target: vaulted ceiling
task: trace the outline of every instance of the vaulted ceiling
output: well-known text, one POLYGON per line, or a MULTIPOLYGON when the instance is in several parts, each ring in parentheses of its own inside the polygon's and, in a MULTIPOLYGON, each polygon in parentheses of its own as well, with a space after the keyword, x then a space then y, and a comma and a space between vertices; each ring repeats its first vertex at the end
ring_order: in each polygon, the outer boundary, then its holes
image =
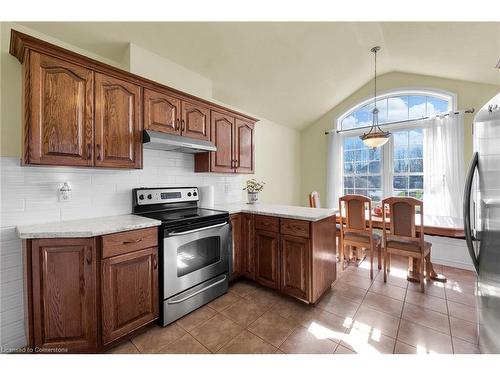
POLYGON ((369 50, 375 45, 383 46, 378 59, 380 75, 391 71, 399 71, 500 85, 500 71, 494 68, 500 57, 500 23, 371 22, 361 23, 324 22, 320 23, 258 23, 254 22, 240 23, 205 22, 193 23, 154 22, 42 23, 22 23, 28 27, 115 61, 122 61, 129 41, 186 67, 212 80, 215 98, 231 105, 286 126, 299 129, 307 126, 372 78, 373 74, 373 58, 369 50))

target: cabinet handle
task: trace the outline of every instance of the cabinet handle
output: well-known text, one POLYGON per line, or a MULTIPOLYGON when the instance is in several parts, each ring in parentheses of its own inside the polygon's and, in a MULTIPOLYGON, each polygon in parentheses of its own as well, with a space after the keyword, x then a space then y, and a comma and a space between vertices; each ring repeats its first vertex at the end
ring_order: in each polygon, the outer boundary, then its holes
POLYGON ((91 159, 92 155, 91 143, 88 143, 87 146, 87 159, 91 159))
POLYGON ((101 146, 100 144, 96 144, 97 154, 97 160, 101 160, 101 146))
POLYGON ((92 250, 90 249, 88 249, 87 252, 86 260, 87 264, 91 265, 92 263, 93 256, 92 255, 92 250))
POLYGON ((131 244, 138 243, 142 241, 142 238, 138 238, 140 239, 132 240, 123 241, 123 244, 131 244))
POLYGON ((181 121, 182 129, 183 133, 185 130, 185 120, 183 119, 181 121))
POLYGON ((157 260, 157 256, 155 253, 153 256, 153 268, 156 270, 158 266, 157 260))
POLYGON ((175 131, 179 130, 179 119, 175 119, 174 124, 174 130, 177 130, 175 131))

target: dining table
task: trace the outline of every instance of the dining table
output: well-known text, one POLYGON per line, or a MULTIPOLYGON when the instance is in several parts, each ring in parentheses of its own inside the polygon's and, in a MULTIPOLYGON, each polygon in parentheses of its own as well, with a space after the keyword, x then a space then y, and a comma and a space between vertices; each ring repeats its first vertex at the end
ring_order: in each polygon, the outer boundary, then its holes
MULTIPOLYGON (((445 237, 459 239, 465 239, 465 234, 463 224, 463 219, 445 216, 428 215, 424 215, 424 223, 423 230, 425 235, 445 237)), ((407 280, 413 282, 419 282, 419 260, 415 258, 409 257, 407 280)), ((431 280, 442 282, 448 281, 444 275, 436 272, 432 263, 429 271, 431 280)), ((372 213, 371 217, 373 228, 383 230, 384 225, 384 221, 382 217, 372 213)), ((415 222, 416 230, 420 232, 420 214, 415 214, 415 222)), ((386 228, 389 229, 390 225, 390 218, 386 216, 385 221, 386 228)), ((368 210, 365 215, 367 227, 369 224, 370 216, 368 210)), ((338 225, 340 222, 342 215, 336 215, 338 225)))

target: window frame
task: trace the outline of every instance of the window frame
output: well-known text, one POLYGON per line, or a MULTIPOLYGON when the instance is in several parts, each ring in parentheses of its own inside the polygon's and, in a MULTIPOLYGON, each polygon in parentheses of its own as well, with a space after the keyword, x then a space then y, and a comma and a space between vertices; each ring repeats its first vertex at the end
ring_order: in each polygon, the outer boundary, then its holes
MULTIPOLYGON (((448 111, 456 111, 457 105, 457 98, 456 94, 443 90, 431 88, 401 88, 384 91, 377 95, 377 100, 397 96, 406 96, 415 95, 430 96, 448 101, 448 111)), ((382 147, 381 160, 382 199, 392 195, 393 191, 394 163, 393 164, 394 142, 393 137, 390 137, 388 142, 382 147)), ((342 192, 344 196, 344 139, 348 137, 358 137, 367 131, 365 127, 341 130, 341 121, 357 110, 373 101, 373 95, 351 107, 340 115, 336 120, 336 125, 335 130, 343 132, 337 133, 341 138, 341 152, 342 166, 341 170, 342 192)), ((385 124, 381 124, 383 130, 392 132, 399 131, 408 131, 422 128, 419 118, 412 120, 406 120, 399 122, 385 124)))

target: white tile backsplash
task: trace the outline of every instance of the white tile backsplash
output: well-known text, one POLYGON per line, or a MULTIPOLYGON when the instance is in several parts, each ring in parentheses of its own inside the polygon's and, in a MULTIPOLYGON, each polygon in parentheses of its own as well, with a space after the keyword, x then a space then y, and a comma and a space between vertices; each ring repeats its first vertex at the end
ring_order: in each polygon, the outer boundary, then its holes
POLYGON ((190 154, 151 150, 144 150, 144 168, 140 170, 117 170, 86 168, 48 167, 21 167, 18 158, 0 157, 0 207, 1 211, 0 224, 0 345, 19 347, 26 344, 24 326, 22 264, 22 242, 17 238, 15 227, 19 225, 42 223, 93 217, 118 215, 130 213, 132 201, 131 189, 138 187, 187 186, 215 185, 215 204, 224 203, 240 202, 242 198, 242 176, 200 173, 194 173, 194 156, 190 154), (70 202, 58 202, 57 190, 63 182, 69 182, 72 189, 70 202))

